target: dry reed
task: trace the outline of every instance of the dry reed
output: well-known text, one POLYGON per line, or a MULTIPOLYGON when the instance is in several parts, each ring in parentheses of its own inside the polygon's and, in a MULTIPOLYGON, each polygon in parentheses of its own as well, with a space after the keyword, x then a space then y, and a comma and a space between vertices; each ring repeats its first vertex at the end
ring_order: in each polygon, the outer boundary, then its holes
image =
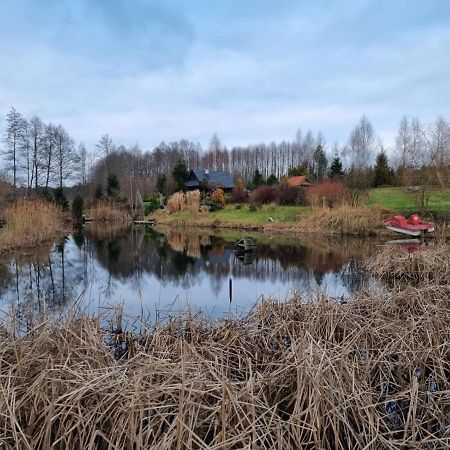
POLYGON ((42 199, 36 198, 31 199, 20 199, 5 209, 4 214, 6 225, 3 229, 0 229, 0 252, 12 251, 13 250, 34 247, 39 244, 56 238, 65 231, 63 215, 61 211, 54 204, 42 199))
POLYGON ((450 246, 444 242, 440 242, 421 247, 419 251, 413 252, 402 250, 395 246, 385 246, 368 260, 367 267, 371 274, 379 278, 392 282, 425 283, 450 284, 450 246))
POLYGON ((186 192, 186 201, 187 207, 193 216, 199 213, 200 209, 200 205, 201 195, 199 190, 193 190, 195 191, 190 191, 186 192))
POLYGON ((311 231, 322 231, 335 232, 347 235, 369 235, 375 233, 376 229, 380 227, 382 212, 380 209, 363 207, 354 207, 347 204, 344 204, 334 208, 323 207, 319 208, 313 208, 309 214, 307 214, 303 220, 311 231))
POLYGON ((182 191, 174 193, 169 199, 168 199, 166 207, 166 211, 170 214, 175 212, 184 210, 186 206, 186 202, 185 195, 182 191))
POLYGON ((106 202, 98 202, 90 208, 89 213, 90 218, 96 221, 130 221, 131 217, 129 212, 127 208, 123 206, 113 206, 106 202))
POLYGON ((409 287, 387 299, 383 296, 362 294, 343 305, 324 298, 311 304, 297 298, 287 302, 265 301, 244 319, 212 321, 186 316, 135 334, 124 332, 124 326, 114 325, 114 330, 106 337, 97 320, 79 314, 64 320, 47 320, 30 325, 26 334, 19 337, 12 327, 20 318, 9 318, 0 325, 2 344, 0 348, 0 448, 105 449, 387 449, 449 448, 450 440, 450 300, 450 287, 429 285, 421 288, 409 287))

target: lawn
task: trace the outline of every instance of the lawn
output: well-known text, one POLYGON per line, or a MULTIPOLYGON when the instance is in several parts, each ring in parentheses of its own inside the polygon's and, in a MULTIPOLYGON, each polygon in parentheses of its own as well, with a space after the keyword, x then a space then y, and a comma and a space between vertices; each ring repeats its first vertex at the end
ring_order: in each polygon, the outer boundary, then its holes
POLYGON ((271 218, 276 223, 294 222, 298 216, 308 210, 308 207, 292 206, 278 206, 264 205, 256 211, 250 211, 248 205, 243 205, 242 209, 238 209, 233 205, 227 205, 223 210, 212 212, 207 215, 200 215, 192 217, 189 211, 184 211, 167 216, 161 211, 157 211, 155 215, 157 219, 158 223, 170 223, 184 221, 199 225, 246 226, 259 226, 273 222, 269 219, 271 218))
MULTIPOLYGON (((406 211, 411 211, 417 209, 413 196, 400 187, 383 187, 369 190, 368 202, 368 206, 373 206, 378 205, 390 210, 399 212, 406 211)), ((443 187, 445 188, 432 188, 431 191, 430 198, 427 210, 432 211, 450 211, 450 188, 443 187)))

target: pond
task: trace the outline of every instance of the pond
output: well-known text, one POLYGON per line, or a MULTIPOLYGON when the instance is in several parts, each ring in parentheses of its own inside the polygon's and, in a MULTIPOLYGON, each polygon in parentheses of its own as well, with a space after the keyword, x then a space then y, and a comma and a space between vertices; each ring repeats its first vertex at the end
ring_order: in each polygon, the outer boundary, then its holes
POLYGON ((0 307, 4 310, 9 307, 33 304, 40 308, 60 308, 76 298, 87 309, 108 305, 122 304, 130 314, 143 315, 152 320, 189 310, 193 312, 201 311, 210 316, 217 317, 226 314, 242 316, 257 302, 270 297, 283 300, 297 294, 309 298, 316 298, 318 292, 324 293, 342 302, 351 294, 362 289, 371 289, 378 285, 362 269, 363 262, 378 243, 360 239, 329 239, 319 236, 302 239, 272 237, 256 233, 252 235, 256 242, 255 251, 247 253, 236 253, 235 243, 246 233, 190 230, 186 231, 138 226, 119 228, 106 224, 89 224, 81 230, 50 246, 38 248, 31 254, 17 256, 0 264, 0 307))

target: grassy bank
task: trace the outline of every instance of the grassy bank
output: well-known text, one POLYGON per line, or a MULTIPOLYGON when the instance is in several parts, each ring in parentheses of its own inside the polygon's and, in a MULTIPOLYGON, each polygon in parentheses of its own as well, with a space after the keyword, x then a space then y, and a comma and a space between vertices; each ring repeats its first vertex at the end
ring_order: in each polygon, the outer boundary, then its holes
POLYGON ((54 240, 63 235, 67 230, 62 212, 54 204, 42 199, 35 198, 33 199, 22 199, 7 207, 4 212, 5 226, 0 229, 0 254, 12 251, 33 248, 40 244, 54 240))
MULTIPOLYGON (((399 187, 384 187, 369 190, 368 201, 368 206, 371 207, 378 205, 385 209, 398 212, 413 211, 417 210, 414 200, 414 198, 410 193, 406 192, 405 188, 399 187)), ((431 188, 429 202, 426 209, 433 212, 450 212, 450 187, 444 187, 442 188, 431 188)))
POLYGON ((297 206, 282 206, 264 205, 255 211, 251 211, 248 205, 244 205, 238 210, 235 205, 226 205, 224 209, 208 213, 193 214, 189 211, 185 210, 167 215, 164 211, 160 210, 156 211, 152 216, 161 224, 201 226, 210 227, 212 226, 227 228, 261 227, 266 224, 274 222, 281 223, 292 223, 298 220, 299 217, 307 212, 309 208, 297 206))

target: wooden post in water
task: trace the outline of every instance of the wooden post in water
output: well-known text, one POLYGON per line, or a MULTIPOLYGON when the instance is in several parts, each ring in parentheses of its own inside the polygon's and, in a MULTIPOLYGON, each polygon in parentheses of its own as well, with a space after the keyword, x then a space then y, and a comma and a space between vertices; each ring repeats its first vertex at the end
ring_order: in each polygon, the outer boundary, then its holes
POLYGON ((233 296, 232 287, 232 278, 229 278, 229 301, 231 305, 232 299, 232 294, 233 296))

